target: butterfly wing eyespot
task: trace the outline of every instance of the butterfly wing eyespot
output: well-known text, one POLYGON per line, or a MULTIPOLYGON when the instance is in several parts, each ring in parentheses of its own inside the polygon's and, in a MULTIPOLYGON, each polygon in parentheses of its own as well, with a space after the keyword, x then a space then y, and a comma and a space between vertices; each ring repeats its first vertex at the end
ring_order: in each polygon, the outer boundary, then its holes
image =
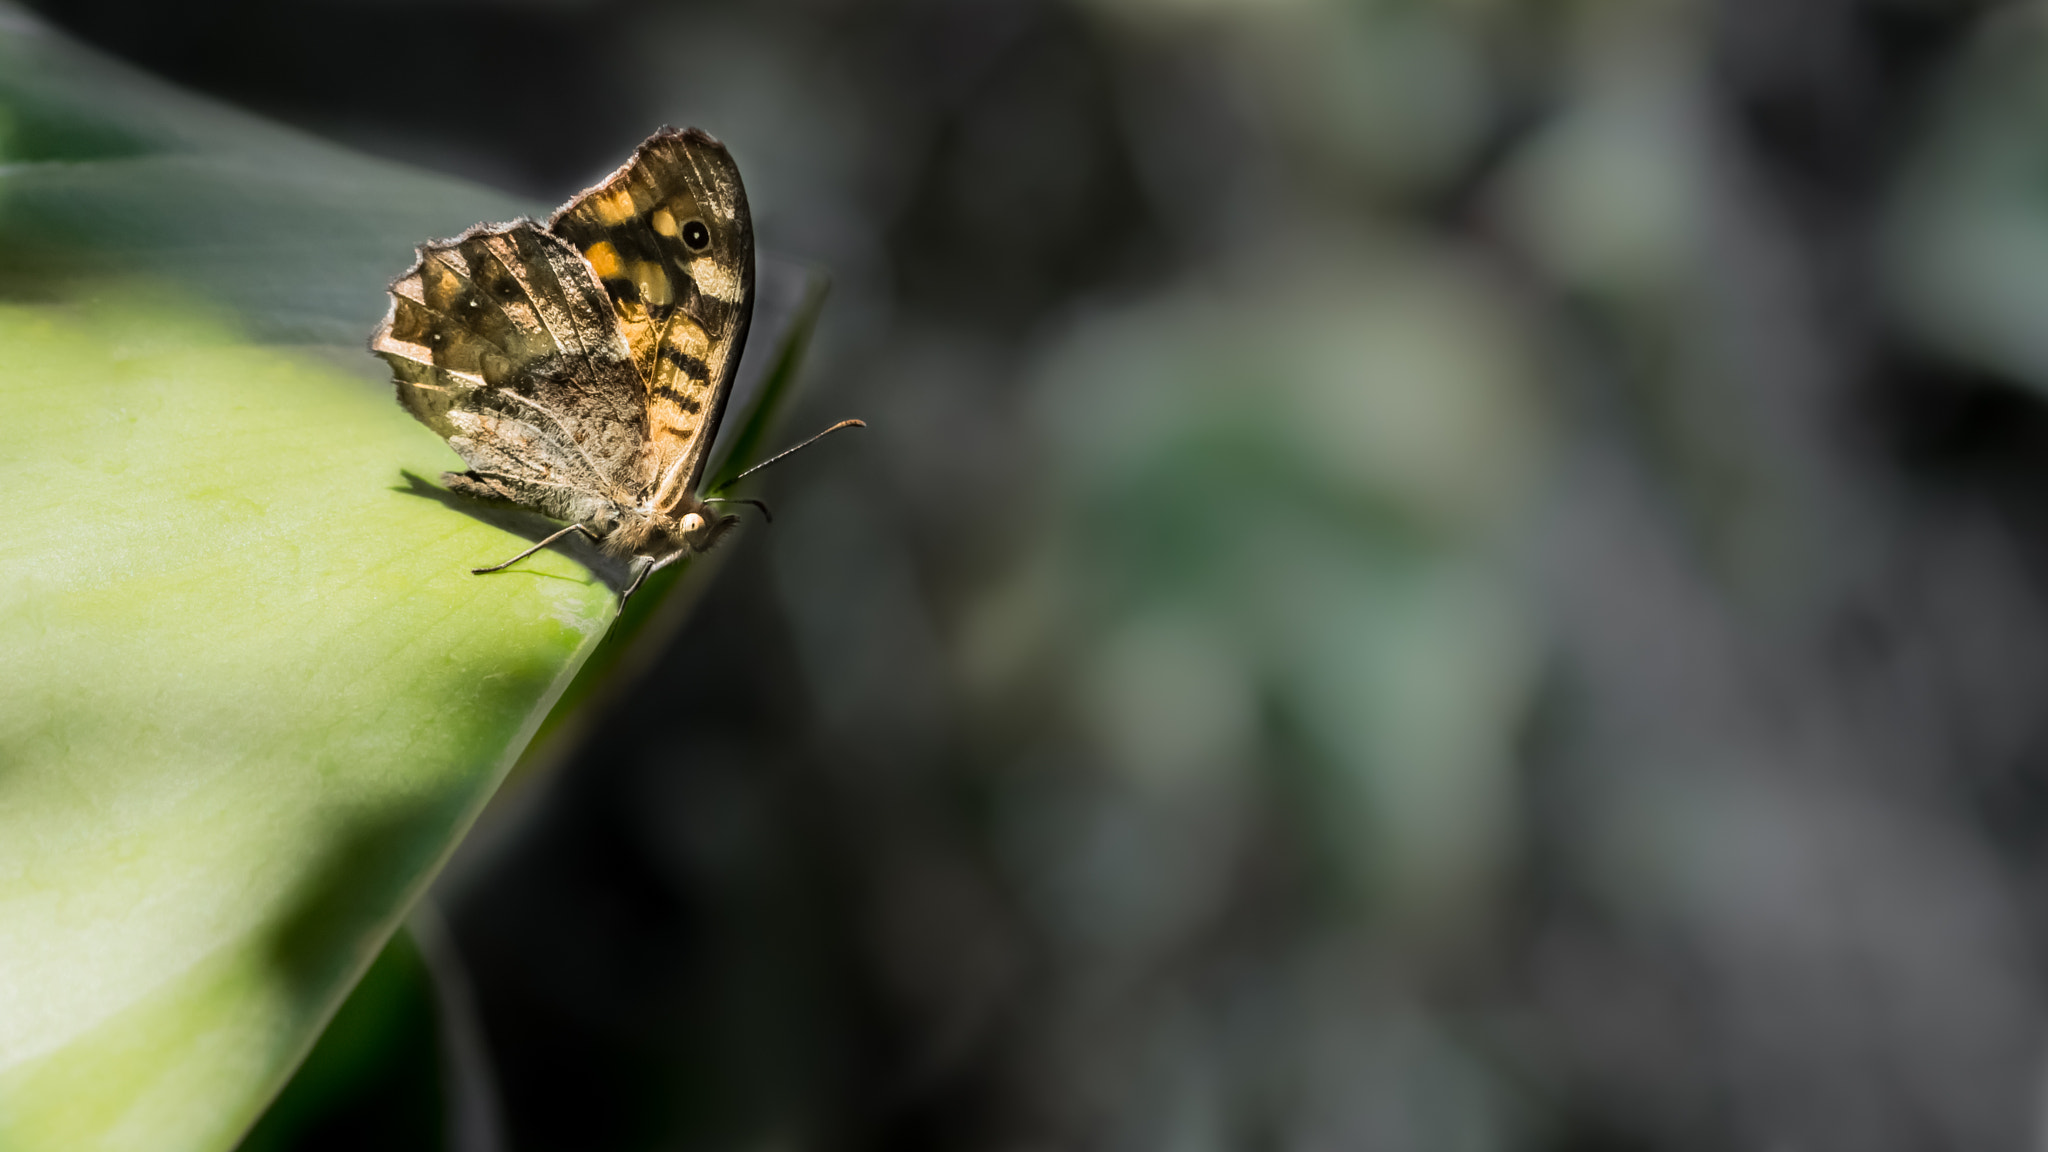
POLYGON ((693 251, 702 251, 710 245, 710 233, 708 228, 701 220, 693 218, 682 224, 679 231, 680 237, 687 248, 693 251))

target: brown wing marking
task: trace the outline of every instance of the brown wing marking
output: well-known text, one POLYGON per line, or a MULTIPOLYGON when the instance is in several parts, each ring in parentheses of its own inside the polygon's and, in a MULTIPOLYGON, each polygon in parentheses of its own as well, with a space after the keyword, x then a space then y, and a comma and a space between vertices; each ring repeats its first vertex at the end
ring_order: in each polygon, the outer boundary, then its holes
POLYGON ((417 264, 391 286, 391 309, 373 337, 372 348, 392 365, 401 404, 450 442, 476 472, 515 484, 524 495, 512 497, 568 519, 575 492, 609 504, 636 503, 650 480, 645 448, 645 388, 612 317, 607 296, 579 254, 529 220, 492 228, 481 227, 420 249, 417 264))
POLYGON ((709 135, 694 131, 663 130, 644 142, 624 167, 559 210, 548 227, 580 251, 609 294, 620 328, 648 386, 645 409, 649 462, 658 487, 653 500, 659 508, 672 508, 699 483, 737 367, 751 316, 754 274, 753 235, 744 189, 728 151, 709 135), (705 226, 704 244, 694 248, 688 241, 692 222, 705 226))

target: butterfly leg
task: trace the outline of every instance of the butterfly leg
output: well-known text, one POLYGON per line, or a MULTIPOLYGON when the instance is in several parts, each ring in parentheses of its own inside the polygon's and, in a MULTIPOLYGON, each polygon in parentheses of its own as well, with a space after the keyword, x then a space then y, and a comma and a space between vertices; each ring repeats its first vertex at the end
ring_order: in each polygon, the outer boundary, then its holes
POLYGON ((626 603, 655 567, 654 561, 648 560, 640 565, 631 582, 620 596, 618 609, 621 614, 626 603))
POLYGON ((472 574, 480 575, 499 571, 508 567, 547 547, 569 533, 579 531, 594 541, 600 540, 599 535, 581 523, 576 523, 555 532, 526 550, 506 561, 493 566, 472 569, 472 574))
POLYGON ((619 609, 622 614, 626 602, 638 589, 648 576, 687 556, 687 551, 678 551, 658 561, 649 559, 642 564, 631 583, 620 596, 619 609))

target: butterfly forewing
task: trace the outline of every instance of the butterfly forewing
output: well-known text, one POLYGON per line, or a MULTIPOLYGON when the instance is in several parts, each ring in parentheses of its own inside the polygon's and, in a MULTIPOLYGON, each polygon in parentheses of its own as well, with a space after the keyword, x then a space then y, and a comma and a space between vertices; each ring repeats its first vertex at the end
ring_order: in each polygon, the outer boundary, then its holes
POLYGON ((693 493, 702 475, 743 347, 751 314, 755 268, 750 216, 737 168, 723 145, 695 129, 661 131, 642 144, 630 161, 604 182, 570 202, 550 222, 549 229, 578 250, 610 298, 619 331, 646 385, 644 400, 647 472, 656 488, 653 503, 666 511, 693 493))

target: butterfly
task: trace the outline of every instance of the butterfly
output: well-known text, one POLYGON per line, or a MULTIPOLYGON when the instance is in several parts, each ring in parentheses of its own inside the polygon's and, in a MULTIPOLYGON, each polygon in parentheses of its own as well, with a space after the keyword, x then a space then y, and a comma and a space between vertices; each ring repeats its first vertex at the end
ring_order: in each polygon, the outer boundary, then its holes
MULTIPOLYGON (((664 128, 643 142, 624 166, 556 211, 545 225, 529 219, 484 226, 417 248, 415 264, 390 285, 390 309, 373 334, 370 349, 391 364, 400 405, 450 443, 469 468, 441 477, 452 492, 520 504, 570 524, 520 555, 475 573, 499 571, 573 532, 581 532, 610 554, 639 562, 621 605, 651 572, 712 547, 738 521, 716 505, 741 502, 698 493, 749 330, 754 300, 755 258, 751 216, 738 170, 725 146, 703 131, 664 128)), ((843 427, 865 425, 850 419, 752 468, 751 473, 843 427)))

